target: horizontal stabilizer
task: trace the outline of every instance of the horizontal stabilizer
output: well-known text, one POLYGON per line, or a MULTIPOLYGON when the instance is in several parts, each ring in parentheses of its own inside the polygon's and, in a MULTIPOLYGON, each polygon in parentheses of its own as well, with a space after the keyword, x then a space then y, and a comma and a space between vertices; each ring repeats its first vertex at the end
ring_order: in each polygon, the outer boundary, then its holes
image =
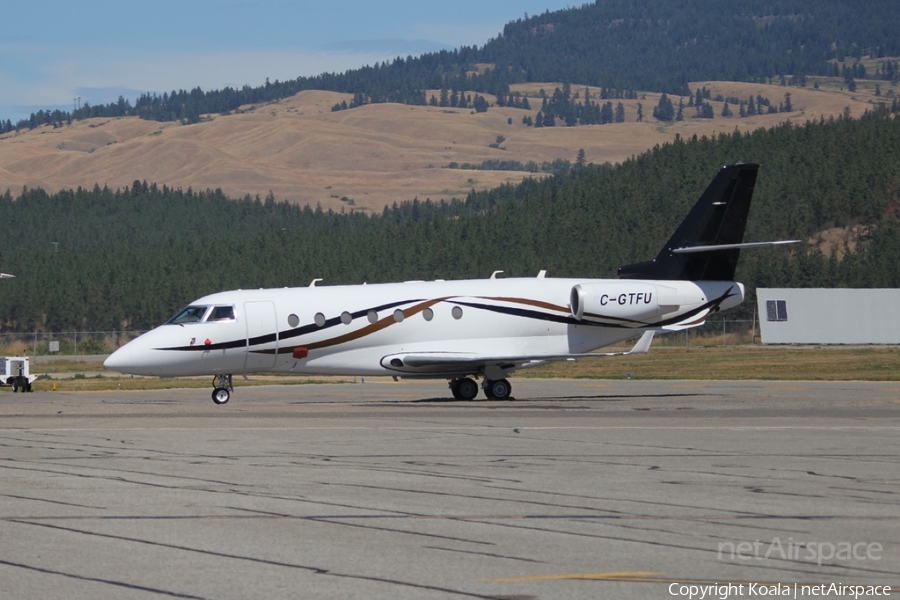
POLYGON ((800 242, 800 240, 779 240, 781 241, 755 242, 731 244, 704 245, 689 247, 683 247, 672 250, 673 253, 678 254, 718 251, 747 248, 752 248, 791 244, 800 242))

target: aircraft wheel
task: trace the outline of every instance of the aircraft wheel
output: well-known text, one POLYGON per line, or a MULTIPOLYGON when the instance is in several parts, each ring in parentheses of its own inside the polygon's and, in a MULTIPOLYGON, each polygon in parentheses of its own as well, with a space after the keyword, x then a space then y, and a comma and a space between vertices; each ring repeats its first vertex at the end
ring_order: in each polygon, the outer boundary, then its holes
POLYGON ((486 383, 485 390, 489 398, 500 400, 505 400, 509 398, 511 394, 511 386, 507 379, 499 379, 501 380, 490 381, 486 383))
POLYGON ((222 405, 228 402, 230 398, 230 393, 228 389, 224 388, 216 388, 212 393, 212 399, 216 405, 222 405))
POLYGON ((461 400, 462 398, 459 391, 459 379, 454 379, 449 382, 449 386, 451 390, 452 394, 455 399, 461 400))
POLYGON ((12 389, 14 393, 18 392, 19 388, 18 382, 17 380, 13 380, 12 385, 12 389))
POLYGON ((26 382, 24 386, 24 391, 27 392, 33 392, 32 386, 30 382, 26 382))
POLYGON ((478 395, 478 386, 475 381, 469 378, 463 378, 456 381, 456 389, 459 395, 458 398, 464 400, 472 400, 478 395))

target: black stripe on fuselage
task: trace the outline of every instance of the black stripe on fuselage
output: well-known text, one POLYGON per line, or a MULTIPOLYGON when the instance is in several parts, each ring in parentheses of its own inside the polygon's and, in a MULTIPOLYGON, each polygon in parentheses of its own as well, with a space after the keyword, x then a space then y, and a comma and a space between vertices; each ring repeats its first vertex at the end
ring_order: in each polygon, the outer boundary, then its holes
POLYGON ((467 302, 452 300, 451 303, 472 308, 485 310, 493 312, 526 318, 559 323, 575 325, 583 324, 597 326, 603 325, 599 323, 588 323, 577 320, 570 316, 557 315, 534 310, 515 307, 490 305, 479 303, 467 302))
MULTIPOLYGON (((314 323, 309 324, 276 333, 267 334, 247 339, 246 337, 235 340, 207 345, 200 345, 159 348, 157 350, 190 351, 201 351, 239 348, 260 345, 273 342, 277 340, 284 340, 331 328, 341 323, 340 315, 326 320, 325 324, 321 327, 314 323)), ((421 298, 394 302, 360 310, 350 314, 355 319, 367 315, 369 311, 377 312, 394 308, 409 303, 422 302, 421 298)))

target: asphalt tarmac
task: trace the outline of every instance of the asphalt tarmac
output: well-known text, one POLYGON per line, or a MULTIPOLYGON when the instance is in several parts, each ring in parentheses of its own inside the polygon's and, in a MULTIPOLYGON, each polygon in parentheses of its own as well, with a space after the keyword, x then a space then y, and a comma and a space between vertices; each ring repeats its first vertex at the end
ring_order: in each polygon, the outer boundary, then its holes
POLYGON ((214 406, 207 390, 0 394, 0 596, 4 598, 336 598, 445 599, 667 598, 754 597, 854 597, 853 589, 822 595, 829 585, 890 586, 897 596, 900 576, 900 383, 616 381, 512 379, 514 400, 453 402, 444 382, 398 382, 368 379, 365 383, 239 388, 226 406, 214 406))

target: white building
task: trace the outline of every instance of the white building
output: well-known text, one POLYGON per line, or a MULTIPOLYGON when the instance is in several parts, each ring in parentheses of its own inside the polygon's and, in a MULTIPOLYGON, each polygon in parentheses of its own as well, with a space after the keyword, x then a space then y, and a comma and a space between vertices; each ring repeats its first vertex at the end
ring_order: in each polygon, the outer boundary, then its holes
POLYGON ((757 294, 761 339, 764 344, 900 344, 900 289, 757 288, 757 294))

